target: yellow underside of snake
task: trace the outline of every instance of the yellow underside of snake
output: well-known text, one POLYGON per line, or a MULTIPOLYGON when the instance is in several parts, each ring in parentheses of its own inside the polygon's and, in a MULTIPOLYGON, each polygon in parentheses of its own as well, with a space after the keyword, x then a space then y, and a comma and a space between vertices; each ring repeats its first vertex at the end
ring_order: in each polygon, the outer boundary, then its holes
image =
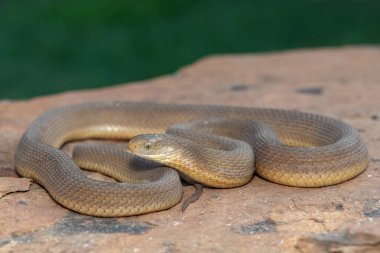
POLYGON ((205 105, 184 105, 125 102, 97 102, 56 108, 45 113, 35 120, 23 135, 16 150, 15 161, 16 170, 22 176, 33 179, 37 183, 43 186, 58 203, 74 211, 89 215, 109 217, 135 215, 167 209, 175 205, 181 200, 183 191, 179 175, 206 186, 220 188, 238 187, 247 183, 251 180, 254 170, 261 177, 273 182, 290 186, 309 187, 318 187, 336 184, 349 180, 364 171, 368 162, 368 153, 365 145, 356 130, 347 124, 335 119, 314 114, 286 110, 205 105), (80 166, 92 170, 97 170, 116 179, 121 182, 108 182, 95 180, 88 177, 71 158, 59 149, 66 142, 85 138, 129 139, 129 151, 123 151, 117 148, 91 147, 84 151, 80 148, 74 154, 80 166), (90 156, 92 160, 82 159, 83 154, 90 156))

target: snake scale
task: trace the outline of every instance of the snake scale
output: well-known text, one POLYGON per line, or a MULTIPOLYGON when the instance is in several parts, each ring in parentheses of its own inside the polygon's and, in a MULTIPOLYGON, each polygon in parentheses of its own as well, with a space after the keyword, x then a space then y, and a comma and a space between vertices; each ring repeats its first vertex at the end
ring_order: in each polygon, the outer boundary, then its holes
POLYGON ((22 176, 30 178, 45 188, 54 199, 63 206, 74 211, 89 215, 111 217, 135 215, 167 209, 175 205, 181 200, 183 191, 179 175, 210 187, 224 188, 235 187, 246 184, 251 180, 254 170, 261 177, 273 182, 285 185, 304 187, 317 187, 331 185, 349 180, 364 171, 368 162, 368 153, 365 145, 355 129, 342 121, 319 115, 289 110, 207 105, 158 104, 145 102, 113 102, 86 103, 55 108, 44 113, 31 124, 22 137, 17 147, 15 158, 16 171, 22 176), (126 152, 115 148, 106 151, 103 147, 91 148, 84 152, 78 148, 79 163, 83 153, 90 153, 95 161, 91 164, 82 166, 111 176, 122 182, 108 182, 95 180, 88 177, 69 156, 59 149, 66 142, 89 138, 128 139, 130 151, 126 152), (139 169, 134 166, 142 164, 144 168, 139 169))

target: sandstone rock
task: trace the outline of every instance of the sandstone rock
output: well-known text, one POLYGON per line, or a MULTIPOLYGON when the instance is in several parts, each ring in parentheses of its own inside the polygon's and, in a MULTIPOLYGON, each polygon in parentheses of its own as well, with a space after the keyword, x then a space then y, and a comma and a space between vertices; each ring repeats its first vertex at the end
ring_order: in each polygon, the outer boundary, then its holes
MULTIPOLYGON (((2 188, 5 183, 16 186, 0 199, 0 252, 171 252, 379 252, 380 228, 380 49, 375 47, 348 47, 342 48, 303 50, 268 54, 215 56, 206 58, 171 75, 145 81, 94 90, 69 92, 23 101, 0 101, 0 175, 2 188), (161 212, 126 218, 98 218, 79 215, 60 206, 39 186, 33 183, 28 192, 18 192, 18 179, 13 167, 13 156, 18 140, 29 124, 46 109, 61 105, 99 100, 122 100, 237 105, 293 109, 323 114, 342 119, 357 128, 368 145, 371 160, 368 169, 355 179, 335 186, 313 189, 289 187, 274 184, 257 177, 245 186, 233 189, 206 189, 200 199, 183 213, 180 206, 161 212)), ((191 194, 192 189, 186 186, 185 197, 191 194)))

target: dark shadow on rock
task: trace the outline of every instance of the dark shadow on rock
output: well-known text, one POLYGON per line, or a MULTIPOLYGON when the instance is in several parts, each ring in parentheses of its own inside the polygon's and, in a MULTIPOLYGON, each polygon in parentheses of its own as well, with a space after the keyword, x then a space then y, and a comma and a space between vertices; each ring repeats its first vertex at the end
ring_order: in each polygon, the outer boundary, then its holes
POLYGON ((136 235, 146 233, 144 232, 148 231, 153 228, 153 225, 148 223, 134 220, 130 220, 130 218, 103 218, 93 217, 77 214, 72 213, 64 219, 55 225, 52 229, 54 234, 58 234, 69 235, 81 233, 103 233, 107 234, 114 233, 124 233, 136 235))
POLYGON ((143 234, 154 227, 152 224, 145 222, 135 220, 131 220, 131 218, 103 218, 93 217, 72 213, 65 217, 65 218, 48 229, 44 229, 22 234, 12 234, 10 239, 0 239, 0 253, 2 247, 12 242, 23 244, 27 244, 33 242, 42 242, 46 236, 52 235, 57 237, 74 235, 83 233, 102 234, 123 233, 133 235, 138 235, 143 234))
POLYGON ((296 90, 297 92, 298 93, 308 95, 315 95, 313 96, 321 95, 323 92, 323 88, 319 87, 309 87, 305 88, 300 88, 296 90))
POLYGON ((372 218, 379 218, 380 216, 380 200, 376 199, 372 199, 374 200, 368 200, 365 204, 364 209, 363 207, 362 213, 365 217, 372 218))
POLYGON ((380 252, 380 238, 375 235, 370 233, 357 231, 357 232, 344 230, 346 231, 341 231, 321 234, 313 236, 307 238, 303 238, 299 239, 295 247, 298 251, 302 253, 311 252, 317 253, 342 252, 362 252, 360 253, 380 252))
POLYGON ((230 90, 235 92, 240 91, 245 91, 249 89, 249 87, 247 85, 243 84, 238 84, 231 86, 230 90))
POLYGON ((267 219, 253 224, 244 225, 239 228, 234 230, 234 232, 241 234, 250 235, 255 234, 266 233, 275 232, 277 224, 271 219, 267 219))

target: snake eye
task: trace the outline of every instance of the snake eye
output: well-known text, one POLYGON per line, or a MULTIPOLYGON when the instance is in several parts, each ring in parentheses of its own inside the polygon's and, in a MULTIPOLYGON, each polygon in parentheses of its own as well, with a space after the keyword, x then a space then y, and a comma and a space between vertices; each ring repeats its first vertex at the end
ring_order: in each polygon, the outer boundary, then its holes
POLYGON ((147 142, 145 143, 144 144, 144 148, 148 150, 152 147, 152 143, 151 142, 147 142))

